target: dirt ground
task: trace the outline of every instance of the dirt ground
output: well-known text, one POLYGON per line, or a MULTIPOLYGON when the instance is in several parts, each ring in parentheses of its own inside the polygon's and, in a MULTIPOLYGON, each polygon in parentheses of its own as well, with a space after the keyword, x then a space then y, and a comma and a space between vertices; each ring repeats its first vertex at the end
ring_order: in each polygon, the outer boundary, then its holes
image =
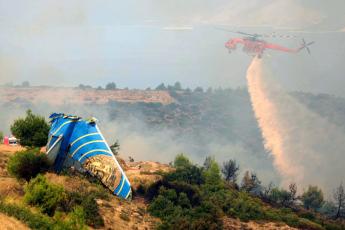
POLYGON ((0 224, 1 222, 0 229, 3 230, 26 230, 31 229, 19 221, 12 217, 9 217, 1 213, 0 214, 0 224))
POLYGON ((126 90, 122 89, 112 90, 105 90, 87 89, 83 90, 79 89, 62 87, 34 87, 24 88, 6 87, 1 89, 0 94, 0 99, 1 99, 7 102, 16 101, 27 101, 33 103, 43 103, 48 102, 53 105, 63 105, 67 102, 70 104, 105 104, 111 101, 116 101, 133 103, 136 102, 171 104, 174 100, 167 91, 161 91, 153 90, 149 91, 143 90, 126 90))
POLYGON ((224 223, 223 229, 230 230, 298 230, 295 228, 290 227, 283 223, 261 222, 263 223, 251 221, 247 222, 241 222, 240 220, 231 218, 224 218, 223 221, 223 225, 224 223))
POLYGON ((19 146, 11 146, 0 144, 0 177, 8 177, 8 174, 6 168, 7 162, 9 158, 10 155, 17 151, 23 150, 23 148, 19 146))

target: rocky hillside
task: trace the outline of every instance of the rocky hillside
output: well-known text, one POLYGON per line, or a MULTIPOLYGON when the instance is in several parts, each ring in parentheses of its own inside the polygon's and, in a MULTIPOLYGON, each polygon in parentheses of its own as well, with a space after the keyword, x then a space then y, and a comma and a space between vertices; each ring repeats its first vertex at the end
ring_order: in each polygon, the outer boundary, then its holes
MULTIPOLYGON (((103 199, 97 199, 97 203, 101 217, 104 221, 104 226, 96 228, 99 229, 114 229, 118 230, 123 229, 154 229, 162 222, 157 218, 152 216, 147 212, 148 204, 143 197, 137 196, 130 202, 119 199, 114 196, 110 195, 103 199)), ((6 166, 8 159, 15 152, 23 148, 0 145, 0 195, 6 204, 14 204, 20 207, 24 205, 24 190, 25 182, 19 182, 8 174, 6 170, 6 166)), ((155 162, 133 162, 127 163, 121 160, 135 191, 141 185, 148 186, 162 178, 162 173, 175 171, 172 167, 168 165, 155 162)), ((71 172, 70 174, 58 175, 54 173, 46 173, 45 176, 49 182, 61 186, 68 192, 78 192, 82 190, 93 191, 99 189, 99 185, 92 183, 84 177, 71 172)), ((223 229, 276 229, 296 229, 289 227, 283 223, 255 222, 256 221, 242 222, 238 219, 224 217, 223 222, 223 229)), ((29 229, 29 227, 15 218, 0 212, 0 220, 3 225, 1 229, 17 229, 15 230, 29 229)), ((39 212, 36 208, 32 207, 29 209, 33 212, 39 212)))

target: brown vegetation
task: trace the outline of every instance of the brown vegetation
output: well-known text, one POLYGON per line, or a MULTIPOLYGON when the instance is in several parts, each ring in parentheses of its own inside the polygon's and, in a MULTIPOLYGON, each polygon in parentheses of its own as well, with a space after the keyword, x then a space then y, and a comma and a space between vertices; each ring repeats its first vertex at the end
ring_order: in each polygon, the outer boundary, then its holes
POLYGON ((247 222, 242 222, 238 219, 228 218, 224 218, 223 221, 223 229, 230 230, 278 230, 276 229, 285 230, 298 230, 295 228, 290 227, 283 223, 261 222, 263 223, 251 221, 247 222))
POLYGON ((154 103, 171 104, 174 100, 167 91, 160 91, 154 90, 150 91, 140 90, 125 90, 119 89, 115 90, 77 89, 73 88, 45 87, 31 87, 25 88, 7 87, 0 90, 0 99, 7 102, 20 102, 43 103, 48 103, 52 105, 77 104, 105 104, 111 101, 127 102, 132 103, 137 102, 154 103))
POLYGON ((19 221, 12 217, 9 217, 1 213, 0 212, 0 217, 1 229, 4 230, 28 230, 29 228, 19 221))

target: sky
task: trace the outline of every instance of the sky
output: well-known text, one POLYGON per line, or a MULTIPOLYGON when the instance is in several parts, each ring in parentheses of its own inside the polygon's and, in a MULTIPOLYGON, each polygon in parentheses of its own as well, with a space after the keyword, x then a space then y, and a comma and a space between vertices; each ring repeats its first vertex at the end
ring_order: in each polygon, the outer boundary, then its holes
POLYGON ((269 39, 269 41, 293 48, 298 47, 302 38, 316 42, 312 47, 312 56, 305 53, 291 54, 267 52, 266 58, 279 82, 288 90, 299 90, 316 93, 328 93, 345 97, 344 85, 345 59, 345 0, 247 0, 187 0, 128 0, 124 1, 96 0, 11 0, 0 0, 0 84, 11 82, 17 84, 27 80, 33 85, 46 85, 75 86, 81 83, 97 86, 113 81, 120 87, 140 88, 153 87, 162 82, 169 84, 179 81, 186 87, 241 87, 246 86, 245 74, 251 58, 239 50, 229 55, 224 46, 226 41, 239 35, 215 29, 220 28, 253 33, 273 33, 296 35, 295 39, 269 39))

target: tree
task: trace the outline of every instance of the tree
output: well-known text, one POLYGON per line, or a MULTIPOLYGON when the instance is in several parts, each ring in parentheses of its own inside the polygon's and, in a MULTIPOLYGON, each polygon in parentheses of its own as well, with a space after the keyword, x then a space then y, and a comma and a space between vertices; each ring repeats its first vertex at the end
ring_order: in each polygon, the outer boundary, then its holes
POLYGON ((106 84, 105 89, 108 90, 115 90, 117 88, 115 83, 113 82, 109 82, 111 83, 106 84))
POLYGON ((215 160, 213 156, 207 156, 205 159, 204 164, 203 162, 203 167, 206 171, 207 170, 210 168, 212 161, 214 161, 215 160))
POLYGON ((133 159, 130 155, 129 157, 129 162, 134 162, 134 157, 133 159))
POLYGON ((226 181, 231 183, 236 184, 237 178, 238 176, 239 166, 236 161, 237 160, 230 160, 228 161, 223 163, 223 165, 222 172, 224 176, 226 181))
POLYGON ((270 182, 267 186, 262 186, 261 198, 267 202, 271 202, 271 196, 272 192, 275 187, 273 183, 274 182, 270 182))
POLYGON ((297 193, 297 187, 296 183, 291 183, 289 186, 290 197, 291 201, 290 201, 292 205, 297 199, 297 195, 296 197, 297 193))
POLYGON ((156 90, 167 90, 166 85, 165 87, 164 83, 162 83, 156 87, 156 90))
POLYGON ((345 211, 345 193, 344 188, 342 184, 340 184, 339 187, 337 187, 333 194, 333 196, 335 203, 337 209, 335 219, 342 217, 345 211))
POLYGON ((185 91, 188 95, 189 94, 193 91, 189 88, 186 88, 185 91))
POLYGON ((47 159, 46 154, 42 153, 39 152, 39 149, 30 149, 23 151, 17 152, 13 155, 10 158, 7 165, 7 170, 10 174, 18 179, 25 179, 26 181, 30 181, 30 179, 35 177, 40 173, 42 173, 49 169, 49 164, 47 159))
POLYGON ((307 190, 302 195, 301 199, 305 208, 307 209, 311 209, 315 210, 319 209, 322 205, 324 201, 323 191, 316 186, 312 186, 310 185, 307 190))
POLYGON ((0 141, 2 141, 4 137, 4 135, 2 131, 0 131, 0 141))
POLYGON ((177 168, 184 168, 188 167, 192 165, 189 159, 182 153, 180 154, 178 154, 175 158, 174 163, 174 167, 177 168))
POLYGON ((174 90, 178 91, 182 90, 182 88, 181 83, 177 81, 178 82, 175 82, 174 86, 174 90))
POLYGON ((30 87, 30 85, 29 81, 23 81, 21 86, 24 87, 30 87))
POLYGON ((114 144, 110 146, 110 148, 114 155, 117 156, 119 152, 120 148, 120 145, 118 140, 116 140, 114 144))
POLYGON ((92 86, 88 85, 80 84, 78 86, 79 89, 84 90, 88 89, 92 89, 92 86))
POLYGON ((333 218, 335 217, 337 212, 337 208, 335 204, 331 201, 325 201, 322 206, 318 211, 319 212, 324 215, 328 217, 329 218, 333 218))
POLYGON ((288 191, 284 189, 274 188, 273 188, 270 193, 269 198, 270 202, 272 202, 276 204, 283 205, 281 206, 289 207, 292 203, 292 196, 291 192, 288 191))
POLYGON ((205 171, 204 175, 205 179, 205 183, 214 187, 216 187, 221 184, 222 179, 221 178, 220 170, 219 166, 215 160, 213 158, 210 163, 210 164, 209 168, 205 171))
POLYGON ((194 90, 194 92, 203 93, 204 91, 202 87, 196 87, 194 90))
POLYGON ((50 128, 48 124, 43 117, 33 114, 31 110, 27 110, 25 118, 20 118, 14 121, 14 122, 11 126, 11 131, 14 136, 19 139, 22 146, 35 147, 41 147, 46 145, 48 137, 49 130, 50 128))
POLYGON ((255 194, 259 194, 261 189, 261 181, 260 181, 255 173, 251 173, 248 171, 246 171, 244 176, 242 180, 241 189, 247 192, 255 194))

